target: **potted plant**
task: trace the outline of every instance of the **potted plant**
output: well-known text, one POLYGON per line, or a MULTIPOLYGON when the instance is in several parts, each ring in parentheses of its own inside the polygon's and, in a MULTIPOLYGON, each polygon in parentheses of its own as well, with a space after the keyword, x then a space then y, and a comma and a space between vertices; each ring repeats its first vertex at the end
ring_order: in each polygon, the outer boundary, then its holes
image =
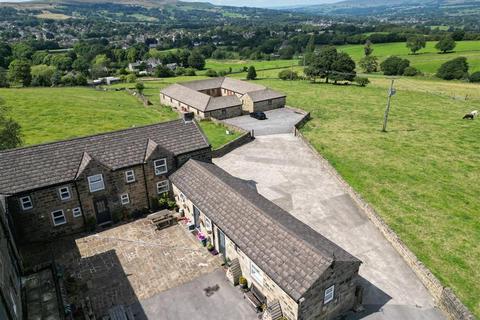
POLYGON ((239 284, 241 289, 246 290, 248 287, 248 283, 246 278, 242 276, 240 276, 239 280, 239 284))
POLYGON ((210 252, 214 250, 214 245, 210 242, 208 242, 207 247, 208 251, 210 251, 210 252))

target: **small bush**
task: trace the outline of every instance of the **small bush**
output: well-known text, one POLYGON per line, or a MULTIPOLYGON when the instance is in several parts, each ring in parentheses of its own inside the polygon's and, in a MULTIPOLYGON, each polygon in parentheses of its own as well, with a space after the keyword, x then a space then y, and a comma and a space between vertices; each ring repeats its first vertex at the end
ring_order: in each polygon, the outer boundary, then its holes
POLYGON ((436 75, 440 78, 446 80, 458 79, 462 79, 468 77, 468 70, 469 68, 466 57, 459 57, 446 62, 438 69, 438 70, 436 75))
POLYGON ((135 83, 137 79, 136 75, 132 73, 132 74, 127 75, 126 78, 126 82, 129 83, 135 83))
POLYGON ((196 76, 196 72, 195 69, 191 68, 186 68, 184 74, 186 76, 196 76))
POLYGON ((368 78, 364 77, 356 76, 354 80, 359 86, 363 87, 367 86, 370 82, 370 80, 368 78))
POLYGON ((406 59, 404 59, 394 56, 392 56, 383 61, 380 65, 381 69, 384 73, 384 75, 403 75, 404 72, 406 68, 410 66, 410 61, 406 59))
POLYGON ((206 71, 205 75, 208 77, 218 77, 218 75, 216 71, 212 69, 210 69, 206 71))
POLYGON ((93 232, 96 228, 96 226, 97 222, 95 217, 91 216, 87 218, 86 219, 86 230, 89 232, 93 232))
POLYGON ((420 74, 420 71, 414 67, 410 66, 406 68, 405 69, 403 73, 404 76, 415 76, 420 74))
POLYGON ((159 78, 166 78, 175 76, 175 75, 174 71, 173 71, 167 67, 162 65, 161 65, 157 67, 155 71, 155 76, 159 78))
POLYGON ((241 276, 240 275, 239 281, 239 285, 243 286, 241 287, 246 287, 248 283, 247 284, 247 279, 245 277, 241 276))
POLYGON ((480 82, 480 71, 479 71, 472 73, 469 78, 469 81, 473 83, 475 83, 480 82))
POLYGON ((296 71, 288 70, 282 70, 278 75, 279 78, 283 80, 298 80, 299 77, 297 72, 296 71))

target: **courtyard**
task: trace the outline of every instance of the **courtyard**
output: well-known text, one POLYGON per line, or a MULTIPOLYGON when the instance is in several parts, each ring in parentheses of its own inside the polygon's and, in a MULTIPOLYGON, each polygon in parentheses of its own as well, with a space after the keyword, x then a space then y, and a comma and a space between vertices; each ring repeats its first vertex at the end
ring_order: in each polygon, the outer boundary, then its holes
POLYGON ((256 315, 244 300, 239 290, 228 283, 221 265, 223 261, 219 256, 213 256, 180 224, 158 231, 149 219, 145 218, 89 235, 60 239, 48 245, 42 244, 30 246, 22 251, 29 266, 38 265, 52 257, 65 275, 70 303, 81 305, 83 299, 89 298, 94 312, 97 316, 105 315, 111 307, 118 305, 131 306, 136 319, 196 319, 192 316, 178 317, 183 312, 200 315, 211 310, 212 301, 217 301, 216 313, 221 317, 232 310, 240 310, 237 319, 253 319, 256 315), (210 287, 217 288, 211 296, 206 295, 204 289, 210 287), (204 307, 203 313, 195 310, 204 307), (188 303, 193 305, 187 308, 188 303))

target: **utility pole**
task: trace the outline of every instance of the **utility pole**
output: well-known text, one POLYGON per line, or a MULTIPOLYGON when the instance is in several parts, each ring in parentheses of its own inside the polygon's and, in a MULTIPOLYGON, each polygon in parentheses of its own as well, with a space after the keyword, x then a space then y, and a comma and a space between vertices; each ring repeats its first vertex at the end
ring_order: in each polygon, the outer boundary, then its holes
POLYGON ((390 88, 388 93, 387 104, 384 116, 384 120, 382 132, 387 132, 387 125, 389 113, 390 111, 391 97, 396 94, 396 91, 394 87, 393 88, 395 79, 392 79, 391 82, 390 88))

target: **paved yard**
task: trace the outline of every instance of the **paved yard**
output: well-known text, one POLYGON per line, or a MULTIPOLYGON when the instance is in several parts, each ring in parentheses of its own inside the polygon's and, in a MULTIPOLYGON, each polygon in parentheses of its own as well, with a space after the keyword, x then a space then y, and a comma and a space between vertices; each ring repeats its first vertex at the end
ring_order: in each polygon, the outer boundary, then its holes
MULTIPOLYGON (((112 305, 118 304, 131 305, 152 297, 162 292, 184 284, 218 269, 222 262, 218 256, 213 256, 203 247, 180 224, 157 232, 148 219, 142 219, 134 222, 109 229, 90 236, 61 240, 49 246, 31 248, 38 258, 48 258, 49 254, 55 257, 56 262, 64 266, 67 275, 71 275, 76 281, 72 284, 75 299, 78 303, 79 299, 87 296, 91 298, 93 309, 97 315, 104 315, 112 305)), ((142 310, 137 310, 137 316, 142 317, 142 310)), ((158 315, 150 319, 158 319, 162 317, 158 315)))
POLYGON ((302 119, 303 115, 289 108, 282 108, 265 112, 267 119, 265 120, 258 120, 247 115, 224 120, 225 122, 242 128, 248 131, 254 130, 255 137, 257 136, 292 132, 294 125, 302 119))
POLYGON ((291 213, 295 216, 363 261, 360 271, 361 280, 366 288, 364 295, 365 313, 352 315, 351 319, 444 319, 442 314, 436 309, 432 298, 419 280, 395 250, 354 203, 335 177, 326 170, 310 150, 297 138, 289 134, 281 134, 261 137, 221 158, 215 159, 215 163, 235 176, 252 181, 260 193, 291 213))
MULTIPOLYGON (((256 313, 246 300, 243 299, 243 294, 238 287, 233 287, 226 279, 223 269, 219 269, 214 272, 204 276, 199 277, 188 283, 173 289, 166 291, 146 300, 140 302, 141 307, 147 319, 178 320, 202 320, 206 319, 213 320, 253 320, 258 319, 256 313), (205 291, 208 288, 212 288, 211 295, 207 295, 205 291)), ((145 320, 140 318, 135 320, 145 320)))

